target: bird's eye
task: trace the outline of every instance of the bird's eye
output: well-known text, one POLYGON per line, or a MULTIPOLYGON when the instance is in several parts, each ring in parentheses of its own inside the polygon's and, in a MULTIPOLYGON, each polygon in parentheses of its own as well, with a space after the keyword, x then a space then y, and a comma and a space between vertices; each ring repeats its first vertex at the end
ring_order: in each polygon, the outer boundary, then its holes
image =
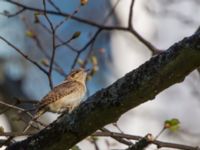
POLYGON ((80 71, 75 71, 70 75, 73 77, 80 71))
POLYGON ((71 74, 72 77, 76 76, 75 75, 75 73, 71 74))

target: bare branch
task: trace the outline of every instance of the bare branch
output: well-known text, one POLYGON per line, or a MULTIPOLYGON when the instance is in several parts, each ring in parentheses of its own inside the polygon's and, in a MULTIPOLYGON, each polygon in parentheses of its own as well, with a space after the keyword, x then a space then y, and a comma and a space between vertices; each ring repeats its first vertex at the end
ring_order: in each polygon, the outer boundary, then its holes
MULTIPOLYGON (((99 137, 104 136, 102 137, 107 136, 114 137, 123 138, 131 140, 135 140, 137 141, 143 138, 142 136, 139 136, 122 133, 112 132, 96 132, 91 135, 96 136, 101 136, 99 137)), ((184 150, 199 150, 199 148, 198 147, 194 147, 180 144, 172 143, 165 142, 156 140, 154 140, 150 143, 157 145, 160 148, 164 147, 167 148, 176 148, 184 150)))
POLYGON ((52 7, 56 9, 54 10, 58 10, 56 11, 61 12, 60 8, 51 0, 48 0, 49 4, 52 6, 54 6, 52 7))
POLYGON ((85 45, 86 46, 82 46, 84 47, 82 48, 78 51, 77 55, 74 60, 72 64, 72 68, 71 66, 72 70, 75 66, 81 53, 82 52, 88 48, 96 39, 101 32, 103 30, 99 29, 98 29, 94 35, 85 45))
POLYGON ((135 0, 131 0, 130 11, 129 9, 129 14, 128 27, 130 30, 133 29, 132 21, 133 19, 133 8, 135 0))
POLYGON ((26 10, 25 8, 22 8, 16 12, 11 14, 11 13, 4 11, 6 12, 0 13, 0 14, 7 17, 14 17, 20 14, 26 10))
MULTIPOLYGON (((73 19, 79 22, 81 22, 87 24, 91 26, 97 27, 98 29, 105 30, 119 30, 129 32, 138 38, 138 40, 144 44, 153 54, 157 54, 161 52, 161 51, 156 48, 149 42, 144 38, 133 28, 126 27, 110 26, 105 26, 101 24, 99 24, 90 20, 83 19, 75 16, 71 16, 71 19, 73 19)), ((71 15, 66 13, 61 13, 53 11, 48 10, 44 11, 44 10, 37 8, 32 7, 24 5, 20 3, 15 2, 11 0, 9 0, 5 1, 16 5, 26 9, 30 11, 36 11, 44 13, 45 12, 48 14, 61 16, 65 17, 69 17, 71 15)), ((129 16, 129 22, 132 22, 130 18, 132 18, 133 17, 129 16)), ((132 0, 132 5, 133 7, 134 3, 132 0)))
POLYGON ((37 67, 44 73, 47 75, 48 75, 48 72, 35 61, 30 58, 29 56, 25 54, 19 49, 14 45, 1 36, 0 35, 0 39, 3 40, 3 41, 14 49, 20 54, 27 60, 33 64, 37 67))
POLYGON ((107 132, 111 133, 110 137, 111 137, 117 141, 121 143, 126 145, 131 146, 133 143, 126 140, 122 138, 116 136, 112 136, 112 132, 105 128, 102 128, 101 131, 106 132, 107 132))
POLYGON ((26 110, 22 108, 9 104, 5 103, 1 101, 0 100, 0 105, 4 105, 5 106, 16 110, 19 111, 26 113, 30 118, 33 118, 32 114, 26 110))
POLYGON ((57 150, 68 149, 86 137, 90 135, 107 124, 117 121, 120 116, 127 111, 143 103, 153 99, 157 94, 174 84, 182 82, 189 73, 200 66, 200 50, 199 46, 200 40, 200 33, 197 33, 175 44, 166 51, 152 58, 137 69, 132 71, 108 87, 99 91, 91 96, 70 114, 65 114, 58 118, 58 120, 51 124, 45 129, 23 141, 8 146, 7 150, 20 149, 38 149, 42 150, 47 148, 50 150, 57 150))

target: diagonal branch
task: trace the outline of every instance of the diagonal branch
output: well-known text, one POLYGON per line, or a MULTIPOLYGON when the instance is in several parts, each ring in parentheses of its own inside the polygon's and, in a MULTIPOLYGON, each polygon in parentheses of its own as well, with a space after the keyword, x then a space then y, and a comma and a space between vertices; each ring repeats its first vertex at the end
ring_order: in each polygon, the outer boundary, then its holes
POLYGON ((70 114, 65 114, 58 118, 59 119, 45 129, 34 135, 20 142, 8 146, 7 150, 19 149, 23 150, 27 149, 30 150, 34 150, 38 149, 42 150, 46 149, 51 150, 59 150, 68 149, 97 130, 110 123, 116 122, 121 115, 127 111, 138 106, 139 105, 155 98, 156 95, 170 86, 183 81, 186 76, 192 71, 200 66, 200 33, 195 33, 195 34, 175 44, 166 51, 152 58, 137 69, 132 71, 108 87, 99 91, 91 96, 74 111, 70 114))
POLYGON ((4 41, 4 42, 14 49, 27 60, 33 64, 37 67, 43 72, 47 75, 48 75, 48 72, 41 66, 40 65, 40 64, 35 61, 29 57, 29 56, 25 54, 18 48, 10 42, 4 38, 5 37, 0 36, 0 40, 4 41))
MULTIPOLYGON (((104 131, 102 132, 96 132, 92 134, 93 136, 102 137, 115 137, 124 139, 124 138, 126 139, 137 140, 137 141, 142 139, 143 138, 145 137, 133 135, 123 133, 111 132, 104 131)), ((175 143, 171 143, 155 140, 149 142, 156 145, 160 148, 173 148, 185 150, 199 150, 199 148, 198 147, 194 147, 180 144, 175 143)))
POLYGON ((133 28, 133 23, 132 25, 133 19, 133 8, 135 1, 136 0, 132 0, 131 2, 129 14, 128 24, 128 28, 131 29, 133 28))
POLYGON ((1 0, 23 8, 29 11, 36 11, 49 14, 49 15, 53 15, 65 17, 69 17, 69 18, 88 25, 91 26, 95 27, 102 30, 109 30, 107 31, 116 30, 125 31, 129 32, 133 35, 149 49, 152 53, 154 55, 161 52, 162 51, 158 49, 148 41, 135 30, 132 24, 133 12, 134 0, 132 0, 130 7, 130 10, 128 23, 128 27, 114 26, 106 26, 102 24, 99 24, 93 21, 81 18, 71 15, 67 13, 60 12, 48 10, 45 10, 38 8, 25 5, 11 0, 1 0))

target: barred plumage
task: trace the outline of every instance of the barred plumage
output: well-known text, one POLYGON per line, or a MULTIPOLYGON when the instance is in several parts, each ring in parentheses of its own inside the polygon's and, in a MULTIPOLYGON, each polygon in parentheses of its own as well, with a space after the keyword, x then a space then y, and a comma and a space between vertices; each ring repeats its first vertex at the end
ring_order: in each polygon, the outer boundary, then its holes
POLYGON ((48 111, 56 113, 69 112, 70 112, 79 105, 82 99, 83 99, 86 92, 86 86, 85 84, 87 73, 84 69, 78 69, 71 72, 64 81, 64 82, 59 85, 55 87, 45 96, 44 96, 39 104, 35 114, 33 118, 23 132, 26 132, 38 118, 46 112, 48 111))

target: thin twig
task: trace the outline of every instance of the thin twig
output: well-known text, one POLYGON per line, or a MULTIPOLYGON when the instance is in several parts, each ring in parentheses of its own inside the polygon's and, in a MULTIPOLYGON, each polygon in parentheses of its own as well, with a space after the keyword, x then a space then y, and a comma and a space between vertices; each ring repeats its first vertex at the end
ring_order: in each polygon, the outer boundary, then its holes
POLYGON ((80 10, 80 5, 72 14, 64 18, 65 19, 60 22, 55 26, 55 30, 57 30, 63 23, 64 25, 64 21, 65 22, 72 18, 72 16, 73 16, 79 12, 80 10))
POLYGON ((124 133, 118 125, 117 123, 113 123, 113 127, 114 126, 118 129, 120 133, 124 133))
POLYGON ((154 139, 157 140, 158 138, 166 129, 164 126, 161 131, 158 133, 154 139))
POLYGON ((24 109, 10 104, 2 102, 1 100, 0 103, 0 104, 5 106, 16 110, 19 111, 26 113, 30 118, 33 118, 33 116, 30 112, 26 112, 28 111, 24 109))
POLYGON ((135 0, 132 0, 130 5, 129 16, 128 23, 128 27, 129 29, 133 29, 132 21, 133 19, 133 8, 135 0))
POLYGON ((26 10, 25 8, 21 8, 21 9, 14 13, 12 13, 12 14, 8 12, 9 13, 6 12, 0 13, 2 15, 10 18, 13 17, 14 17, 20 14, 26 10))
POLYGON ((0 144, 0 148, 5 145, 6 146, 11 144, 12 142, 13 144, 13 138, 15 137, 11 136, 7 138, 4 142, 0 144))
MULTIPOLYGON (((104 131, 106 132, 102 131, 104 132, 96 132, 91 135, 96 136, 108 136, 122 138, 133 140, 139 140, 143 138, 142 136, 138 136, 127 134, 114 132, 110 132, 104 131)), ((200 150, 199 147, 194 147, 180 144, 172 143, 164 142, 156 140, 151 142, 153 143, 151 144, 154 144, 161 148, 161 147, 172 148, 176 148, 184 150, 200 150)))
POLYGON ((121 143, 129 146, 133 144, 133 143, 126 140, 120 137, 114 136, 112 136, 112 132, 105 128, 100 129, 104 132, 107 132, 111 133, 110 137, 111 137, 117 141, 121 143))
POLYGON ((105 24, 113 13, 114 13, 115 10, 121 0, 117 0, 117 1, 112 8, 108 14, 105 18, 103 22, 103 24, 105 24))
MULTIPOLYGON (((111 26, 105 26, 101 24, 99 24, 96 22, 90 20, 84 19, 74 16, 71 17, 71 18, 79 22, 81 22, 89 25, 95 27, 100 28, 102 30, 118 30, 125 31, 129 32, 138 38, 138 40, 144 44, 153 54, 156 54, 162 52, 162 51, 156 48, 149 42, 138 33, 135 29, 131 29, 128 27, 111 26)), ((44 11, 43 9, 37 8, 32 7, 24 5, 25 4, 18 3, 14 1, 10 0, 5 1, 21 7, 25 8, 30 11, 34 11, 43 12, 43 13, 45 12, 49 14, 61 16, 66 17, 66 16, 70 16, 70 14, 64 13, 63 12, 61 13, 49 10, 44 11)), ((2 0, 4 1, 6 0, 2 0)))
POLYGON ((47 14, 46 9, 47 11, 46 6, 46 2, 47 1, 43 0, 44 14, 45 17, 50 26, 52 34, 52 53, 50 61, 49 69, 48 74, 49 84, 51 89, 53 89, 53 84, 51 76, 52 76, 52 72, 53 68, 54 60, 56 52, 55 37, 55 31, 53 25, 53 24, 47 14))
POLYGON ((59 12, 61 12, 60 8, 51 0, 48 0, 49 4, 56 10, 59 12))
POLYGON ((29 56, 24 54, 21 50, 11 43, 1 36, 0 35, 0 39, 3 40, 3 41, 14 49, 20 54, 27 60, 36 66, 43 72, 47 75, 48 75, 48 72, 36 62, 29 57, 29 56))
MULTIPOLYGON (((71 67, 72 70, 75 66, 81 53, 82 52, 88 48, 96 39, 100 33, 101 33, 102 29, 98 29, 94 35, 85 45, 86 46, 82 46, 84 47, 82 48, 78 51, 77 55, 74 60, 71 67)), ((91 52, 87 53, 90 54, 90 53, 91 52)))
MULTIPOLYGON (((0 101, 0 105, 3 105, 7 107, 11 108, 20 112, 23 112, 24 113, 32 119, 33 117, 33 115, 31 113, 24 109, 10 104, 0 101)), ((35 122, 36 122, 45 127, 47 126, 41 122, 36 120, 35 122)))
MULTIPOLYGON (((52 33, 46 26, 46 25, 41 22, 38 23, 50 34, 52 34, 52 33)), ((64 45, 68 48, 75 52, 79 51, 68 44, 66 42, 64 45)), ((64 43, 64 42, 59 36, 55 34, 56 39, 61 43, 64 43)))

